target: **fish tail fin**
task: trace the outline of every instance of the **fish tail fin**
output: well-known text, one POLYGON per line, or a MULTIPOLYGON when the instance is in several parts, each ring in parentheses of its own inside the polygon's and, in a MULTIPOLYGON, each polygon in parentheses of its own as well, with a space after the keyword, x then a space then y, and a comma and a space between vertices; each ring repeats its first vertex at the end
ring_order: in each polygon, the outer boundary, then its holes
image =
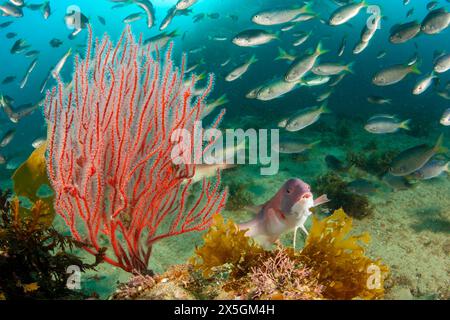
POLYGON ((206 78, 206 73, 204 72, 203 71, 200 75, 196 76, 196 81, 198 81, 202 80, 206 78))
MULTIPOLYGON (((224 165, 222 169, 223 170, 229 169, 237 167, 237 164, 235 163, 228 163, 224 164, 224 165)), ((232 157, 233 159, 234 162, 234 156, 232 157)), ((230 162, 232 161, 231 159, 230 162)))
POLYGON ((311 149, 318 145, 322 142, 322 140, 318 140, 313 142, 309 144, 308 145, 308 149, 311 149))
POLYGON ((229 103, 229 99, 228 99, 226 94, 224 94, 212 103, 216 107, 222 106, 223 105, 229 103))
POLYGON ((304 7, 303 5, 300 10, 300 14, 310 14, 315 15, 316 13, 312 8, 314 4, 314 2, 312 1, 308 1, 304 3, 304 7))
POLYGON ((433 149, 435 153, 447 153, 448 151, 448 149, 447 148, 443 146, 444 134, 442 133, 439 137, 433 149))
POLYGON ((333 112, 329 109, 328 104, 328 100, 325 100, 320 107, 320 111, 322 114, 326 113, 324 114, 328 114, 333 112))
POLYGON ((450 161, 446 163, 444 167, 444 171, 448 173, 450 173, 450 161))
POLYGON ((38 9, 43 11, 45 6, 49 3, 49 1, 45 1, 40 5, 40 9, 38 9))
POLYGON ((292 60, 293 56, 288 53, 287 51, 280 47, 278 47, 278 56, 274 59, 277 60, 292 60))
POLYGON ((258 57, 257 59, 256 54, 253 54, 250 59, 249 61, 249 65, 253 64, 254 63, 258 62, 258 57))
POLYGON ((410 131, 411 130, 409 124, 410 126, 411 119, 409 119, 404 121, 400 124, 400 128, 406 130, 410 131))
POLYGON ((386 99, 386 103, 391 105, 392 103, 392 99, 386 99))
POLYGON ((414 63, 414 64, 410 66, 410 70, 411 72, 412 73, 420 75, 421 73, 421 71, 419 69, 419 64, 421 63, 418 62, 414 63))
POLYGON ((281 41, 281 38, 280 37, 282 33, 281 31, 278 31, 274 33, 273 36, 275 40, 277 40, 281 41))
POLYGON ((322 42, 319 42, 317 46, 315 51, 315 55, 318 56, 322 55, 330 51, 326 49, 323 46, 322 42))
POLYGON ((350 72, 348 73, 354 74, 354 70, 353 70, 355 62, 352 62, 348 64, 345 67, 345 71, 350 72))
POLYGON ((178 29, 176 29, 167 34, 168 37, 173 38, 179 36, 179 34, 178 29))

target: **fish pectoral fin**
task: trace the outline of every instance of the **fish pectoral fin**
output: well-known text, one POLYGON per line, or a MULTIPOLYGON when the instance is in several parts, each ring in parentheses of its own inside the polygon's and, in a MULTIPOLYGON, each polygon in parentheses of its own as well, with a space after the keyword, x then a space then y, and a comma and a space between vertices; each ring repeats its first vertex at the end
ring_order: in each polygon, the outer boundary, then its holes
POLYGON ((245 223, 241 224, 238 225, 239 229, 243 231, 246 230, 248 231, 244 234, 249 237, 253 237, 258 235, 261 234, 260 221, 256 218, 254 219, 249 221, 245 223))
POLYGON ((265 213, 264 219, 262 222, 264 226, 263 232, 267 233, 268 234, 277 235, 277 237, 281 234, 287 231, 287 226, 285 221, 286 217, 283 212, 280 211, 273 208, 269 208, 265 213))
POLYGON ((332 201, 330 200, 329 200, 326 194, 324 195, 323 195, 319 197, 314 200, 314 206, 318 206, 326 203, 332 201))

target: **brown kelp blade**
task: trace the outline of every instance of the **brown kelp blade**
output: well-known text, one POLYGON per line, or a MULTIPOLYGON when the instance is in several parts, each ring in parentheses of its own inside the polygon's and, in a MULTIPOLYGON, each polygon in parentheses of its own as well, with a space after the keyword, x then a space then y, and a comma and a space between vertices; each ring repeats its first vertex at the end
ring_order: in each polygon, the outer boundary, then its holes
MULTIPOLYGON (((43 225, 49 226, 52 224, 55 213, 53 207, 54 195, 44 198, 38 197, 38 192, 41 187, 46 185, 51 186, 47 175, 45 154, 47 145, 48 144, 44 143, 32 153, 28 159, 14 172, 12 178, 14 185, 14 191, 17 197, 24 197, 30 200, 34 204, 39 200, 43 201, 46 205, 47 211, 41 217, 43 225)), ((21 214, 29 214, 31 211, 25 208, 21 208, 21 214)))

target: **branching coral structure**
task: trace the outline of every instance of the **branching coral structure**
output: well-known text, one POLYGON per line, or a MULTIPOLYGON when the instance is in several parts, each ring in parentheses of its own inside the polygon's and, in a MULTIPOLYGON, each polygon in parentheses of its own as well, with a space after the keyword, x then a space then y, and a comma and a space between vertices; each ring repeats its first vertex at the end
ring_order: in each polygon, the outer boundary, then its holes
MULTIPOLYGON (((172 50, 168 49, 164 57, 158 49, 142 45, 142 39, 136 41, 132 35, 130 29, 126 29, 117 44, 113 44, 107 35, 93 45, 91 29, 85 60, 75 59, 75 69, 72 83, 66 88, 60 79, 56 87, 46 95, 45 113, 49 126, 49 135, 47 153, 47 168, 50 182, 55 192, 54 209, 64 220, 76 240, 88 244, 84 249, 97 256, 107 246, 104 261, 130 272, 147 273, 149 261, 154 243, 165 238, 209 228, 214 215, 224 207, 227 193, 220 188, 220 178, 209 180, 203 179, 202 189, 189 206, 187 199, 191 184, 190 179, 195 175, 196 167, 192 162, 174 163, 173 151, 180 138, 176 133, 181 129, 192 132, 205 107, 205 100, 212 87, 212 76, 204 93, 194 100, 192 90, 195 85, 195 77, 190 81, 184 81, 184 58, 180 68, 175 68, 172 59, 172 50)), ((220 121, 220 115, 213 127, 220 121)))

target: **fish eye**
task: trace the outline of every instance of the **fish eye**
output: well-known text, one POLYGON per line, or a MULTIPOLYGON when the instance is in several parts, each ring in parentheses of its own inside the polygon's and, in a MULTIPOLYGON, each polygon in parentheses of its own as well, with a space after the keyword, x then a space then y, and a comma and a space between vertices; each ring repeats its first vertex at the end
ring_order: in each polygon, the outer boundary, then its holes
POLYGON ((292 190, 288 189, 285 191, 289 194, 292 192, 290 191, 292 190))

